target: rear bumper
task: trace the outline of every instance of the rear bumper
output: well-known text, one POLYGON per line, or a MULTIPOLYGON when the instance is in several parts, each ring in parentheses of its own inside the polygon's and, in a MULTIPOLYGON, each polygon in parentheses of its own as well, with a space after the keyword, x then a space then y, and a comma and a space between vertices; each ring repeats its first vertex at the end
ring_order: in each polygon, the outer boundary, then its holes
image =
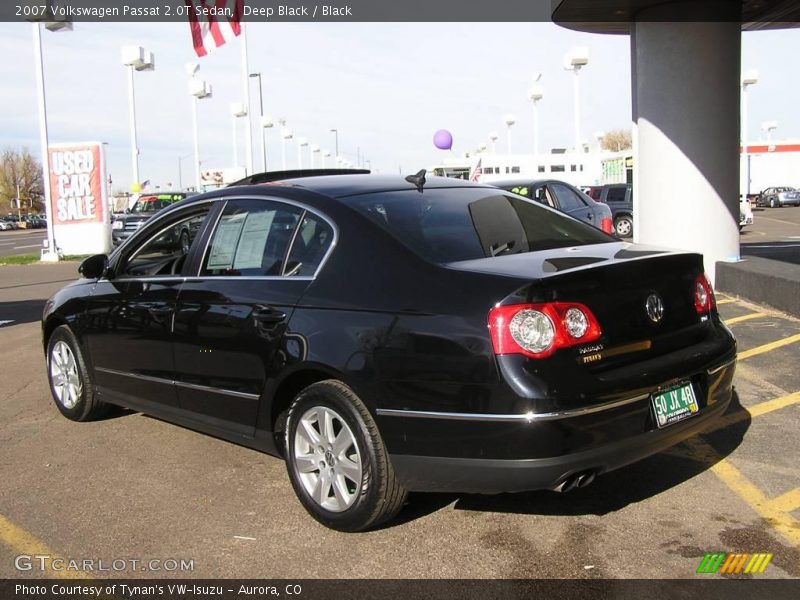
MULTIPOLYGON (((735 362, 735 357, 709 369, 700 411, 688 419, 661 429, 650 427, 613 440, 607 437, 579 450, 557 455, 532 458, 485 458, 390 454, 395 472, 402 484, 410 491, 429 491, 475 493, 503 493, 555 488, 574 475, 587 472, 597 475, 628 465, 673 446, 705 429, 709 423, 724 413, 730 403, 735 362)), ((633 398, 631 402, 617 404, 591 414, 561 415, 553 423, 563 424, 566 432, 570 420, 603 418, 628 413, 631 417, 629 424, 644 413, 650 414, 650 402, 649 396, 633 398)), ((513 424, 516 428, 529 426, 529 436, 535 436, 542 430, 536 429, 537 422, 513 424)), ((555 427, 546 431, 555 448, 560 446, 555 427)), ((476 437, 469 441, 476 445, 482 444, 476 437)))

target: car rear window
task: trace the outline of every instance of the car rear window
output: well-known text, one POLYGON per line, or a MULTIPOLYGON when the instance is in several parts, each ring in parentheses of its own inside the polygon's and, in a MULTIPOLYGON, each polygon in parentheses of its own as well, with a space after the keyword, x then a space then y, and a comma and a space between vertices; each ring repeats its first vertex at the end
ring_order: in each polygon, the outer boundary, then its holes
POLYGON ((413 251, 429 261, 444 263, 572 246, 612 242, 613 238, 592 227, 531 201, 482 188, 426 189, 422 193, 410 190, 361 195, 343 199, 347 203, 393 235, 413 251))

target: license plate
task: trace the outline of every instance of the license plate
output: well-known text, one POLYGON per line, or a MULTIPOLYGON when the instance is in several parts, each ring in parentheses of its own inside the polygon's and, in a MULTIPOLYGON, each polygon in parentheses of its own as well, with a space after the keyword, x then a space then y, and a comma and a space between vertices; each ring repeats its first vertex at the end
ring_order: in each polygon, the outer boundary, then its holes
POLYGON ((651 402, 654 410, 657 426, 662 428, 690 417, 697 413, 699 408, 695 394, 691 383, 683 383, 675 387, 651 394, 651 402))

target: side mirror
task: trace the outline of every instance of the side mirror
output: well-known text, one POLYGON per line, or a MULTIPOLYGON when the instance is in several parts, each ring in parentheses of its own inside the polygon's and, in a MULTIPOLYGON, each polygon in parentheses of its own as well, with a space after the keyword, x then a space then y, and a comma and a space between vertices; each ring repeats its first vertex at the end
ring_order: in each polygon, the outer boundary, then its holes
POLYGON ((98 254, 86 258, 80 265, 78 271, 84 278, 91 279, 99 279, 105 274, 108 268, 108 256, 105 254, 98 254))

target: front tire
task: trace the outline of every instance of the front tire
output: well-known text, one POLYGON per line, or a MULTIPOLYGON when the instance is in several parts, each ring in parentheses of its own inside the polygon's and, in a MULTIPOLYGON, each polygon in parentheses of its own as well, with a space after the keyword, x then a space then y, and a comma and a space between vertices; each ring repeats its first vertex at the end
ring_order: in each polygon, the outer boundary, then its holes
POLYGON ((330 528, 346 532, 362 531, 389 520, 397 514, 405 502, 407 495, 395 476, 387 452, 372 416, 360 398, 341 381, 327 380, 309 386, 294 399, 289 410, 286 428, 286 460, 288 474, 295 492, 303 506, 316 520, 330 528))
POLYGON ((778 206, 777 201, 773 198, 772 198, 769 203, 770 208, 775 208, 778 206))
POLYGON ((108 406, 97 398, 93 383, 75 336, 65 324, 55 329, 48 340, 47 353, 47 370, 51 394, 58 410, 67 418, 74 421, 88 421, 102 416, 108 411, 108 406))

